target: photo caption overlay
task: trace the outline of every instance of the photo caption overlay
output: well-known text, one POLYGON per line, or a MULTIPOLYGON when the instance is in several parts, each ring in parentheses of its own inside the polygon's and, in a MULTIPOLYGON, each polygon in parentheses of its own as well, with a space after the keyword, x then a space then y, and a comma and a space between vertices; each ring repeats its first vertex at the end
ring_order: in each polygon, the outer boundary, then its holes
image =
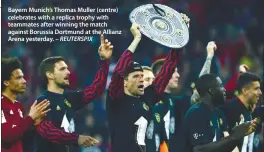
POLYGON ((118 14, 118 8, 105 8, 93 7, 95 8, 87 7, 69 8, 51 7, 33 8, 35 7, 23 8, 16 8, 8 7, 8 41, 33 42, 65 42, 69 41, 74 42, 82 42, 93 41, 94 37, 101 34, 109 35, 107 34, 117 35, 122 34, 122 30, 112 29, 109 25, 110 17, 118 14))

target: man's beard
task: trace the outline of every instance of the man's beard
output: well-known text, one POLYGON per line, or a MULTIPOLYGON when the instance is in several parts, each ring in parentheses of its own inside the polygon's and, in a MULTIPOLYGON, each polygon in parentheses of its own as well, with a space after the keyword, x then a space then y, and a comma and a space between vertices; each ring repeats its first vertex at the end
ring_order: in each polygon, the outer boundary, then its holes
POLYGON ((69 84, 61 83, 57 83, 57 86, 64 89, 69 87, 69 84))

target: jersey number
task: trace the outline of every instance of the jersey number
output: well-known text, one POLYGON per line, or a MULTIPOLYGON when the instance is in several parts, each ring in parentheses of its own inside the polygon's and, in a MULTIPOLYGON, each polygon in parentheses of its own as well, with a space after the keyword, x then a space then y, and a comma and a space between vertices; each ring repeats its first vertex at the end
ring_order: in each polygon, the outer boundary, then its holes
POLYGON ((148 122, 142 115, 134 124, 138 126, 137 135, 136 134, 137 141, 139 145, 145 145, 145 135, 147 127, 148 122))

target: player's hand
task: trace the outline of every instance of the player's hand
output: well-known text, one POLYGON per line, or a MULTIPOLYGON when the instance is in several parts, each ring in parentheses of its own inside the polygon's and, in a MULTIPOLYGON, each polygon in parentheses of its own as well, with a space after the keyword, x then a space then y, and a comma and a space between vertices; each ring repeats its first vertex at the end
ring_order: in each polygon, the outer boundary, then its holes
POLYGON ((79 135, 78 140, 78 145, 82 147, 86 147, 93 146, 99 142, 100 141, 98 141, 95 139, 89 136, 81 135, 79 135))
POLYGON ((233 130, 232 137, 233 137, 237 140, 238 140, 254 132, 256 129, 257 123, 256 125, 257 121, 256 120, 252 120, 252 121, 241 124, 233 128, 233 130))
POLYGON ((217 47, 214 41, 212 41, 208 43, 206 48, 207 50, 207 56, 209 57, 213 57, 214 55, 214 53, 217 48, 217 47))
POLYGON ((41 117, 37 119, 34 121, 34 126, 38 126, 43 119, 45 117, 41 117))
POLYGON ((130 30, 134 37, 134 39, 141 39, 142 34, 141 33, 139 29, 140 29, 140 26, 138 24, 134 23, 133 23, 130 29, 130 30))
POLYGON ((190 19, 186 14, 180 13, 183 19, 189 28, 190 23, 190 19))
POLYGON ((109 39, 104 39, 104 35, 103 34, 100 36, 100 40, 101 44, 98 50, 99 55, 101 60, 105 60, 109 59, 112 55, 113 47, 114 46, 110 44, 112 43, 107 40, 109 39))
POLYGON ((30 109, 29 115, 34 121, 41 117, 45 116, 51 109, 48 109, 48 108, 50 104, 50 102, 46 99, 44 99, 44 100, 37 104, 37 101, 34 102, 30 109))
POLYGON ((239 66, 239 72, 244 73, 248 71, 249 67, 247 65, 243 64, 239 66))

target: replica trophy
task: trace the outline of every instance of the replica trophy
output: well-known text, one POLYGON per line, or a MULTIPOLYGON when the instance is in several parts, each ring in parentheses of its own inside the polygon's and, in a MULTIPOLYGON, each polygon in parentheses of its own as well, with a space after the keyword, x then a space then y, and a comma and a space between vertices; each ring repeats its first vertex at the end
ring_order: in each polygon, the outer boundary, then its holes
POLYGON ((189 33, 188 26, 185 22, 180 13, 179 13, 173 9, 167 6, 159 4, 147 4, 136 8, 131 12, 129 17, 131 22, 139 25, 141 33, 148 37, 149 38, 165 46, 172 48, 180 48, 186 45, 189 40, 189 33))

